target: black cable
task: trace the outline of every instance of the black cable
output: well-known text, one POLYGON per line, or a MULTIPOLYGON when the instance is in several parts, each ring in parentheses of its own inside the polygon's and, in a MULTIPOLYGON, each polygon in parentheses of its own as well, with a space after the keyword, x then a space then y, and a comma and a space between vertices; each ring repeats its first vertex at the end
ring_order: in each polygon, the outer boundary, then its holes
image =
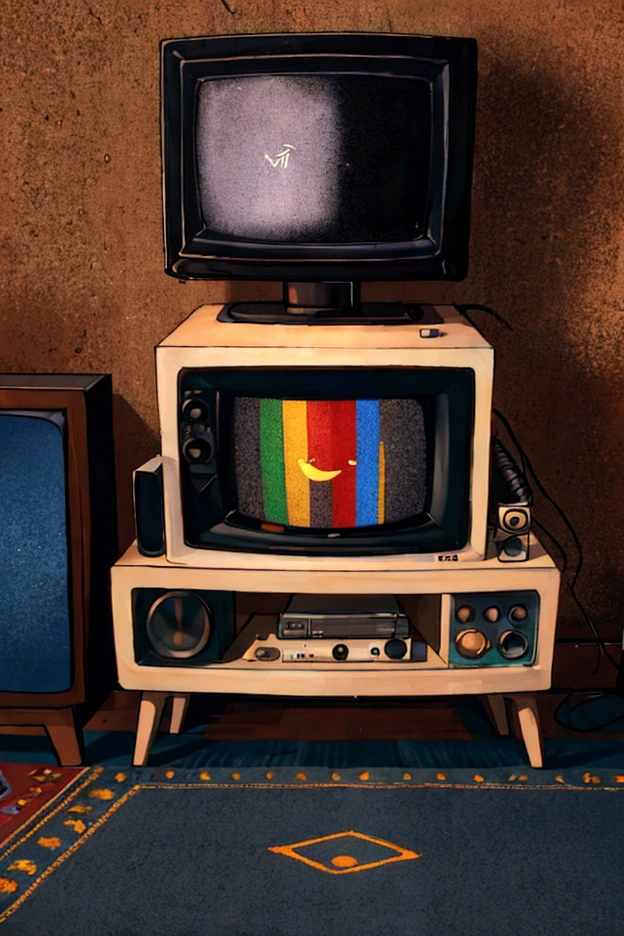
POLYGON ((509 330, 513 330, 512 326, 496 311, 490 307, 482 304, 475 304, 471 303, 467 304, 459 304, 455 303, 455 308, 463 314, 474 328, 474 324, 466 313, 470 310, 486 312, 495 318, 500 323, 509 330))
POLYGON ((560 571, 562 575, 567 571, 568 563, 567 554, 564 548, 550 531, 533 516, 531 519, 531 525, 539 528, 554 545, 561 555, 562 565, 561 563, 560 571))
POLYGON ((496 488, 496 496, 499 503, 510 504, 516 504, 531 507, 533 503, 533 495, 526 476, 526 472, 520 469, 514 459, 498 438, 492 437, 491 441, 492 451, 492 458, 495 466, 496 488))
MULTIPOLYGON (((584 608, 576 592, 576 586, 583 564, 583 551, 581 542, 571 522, 563 510, 550 495, 536 474, 529 458, 519 441, 509 422, 498 409, 493 409, 493 413, 503 424, 517 450, 521 453, 523 463, 525 463, 539 491, 553 506, 561 518, 572 537, 578 556, 578 560, 571 583, 567 583, 571 594, 584 619, 590 628, 602 655, 603 652, 619 672, 620 665, 610 653, 599 634, 593 622, 584 608)), ((600 660, 598 660, 596 669, 598 668, 600 660)))
MULTIPOLYGON (((619 666, 611 656, 602 641, 597 635, 597 629, 580 603, 576 593, 570 587, 567 582, 574 600, 586 621, 592 630, 597 643, 598 652, 598 658, 592 674, 593 675, 598 671, 603 654, 609 657, 614 664, 619 667, 619 666)), ((532 520, 532 525, 538 527, 552 542, 560 552, 562 557, 562 564, 560 571, 562 575, 566 572, 568 563, 566 551, 550 531, 533 517, 532 520)))
MULTIPOLYGON (((571 590, 572 596, 580 611, 592 630, 597 643, 598 657, 592 675, 598 671, 601 659, 604 653, 619 669, 619 666, 606 648, 601 639, 597 637, 597 629, 582 606, 575 592, 571 590)), ((538 527, 548 537, 561 553, 563 562, 560 571, 562 575, 566 572, 568 562, 565 550, 550 531, 534 518, 532 518, 532 525, 538 527)))
MULTIPOLYGON (((560 713, 562 709, 578 692, 574 691, 567 694, 553 713, 553 717, 558 724, 568 730, 580 733, 591 733, 600 731, 620 722, 624 719, 624 711, 618 716, 605 722, 601 722, 586 728, 576 727, 570 721, 566 722, 561 718, 560 713)), ((619 670, 619 665, 611 655, 597 633, 595 626, 582 606, 574 589, 569 585, 573 599, 592 630, 597 643, 598 657, 592 674, 597 673, 603 653, 619 670)), ((568 561, 566 550, 550 531, 532 516, 532 525, 542 530, 560 552, 562 559, 561 573, 564 574, 567 569, 568 561)), ((613 697, 614 693, 602 692, 593 694, 588 697, 583 691, 584 701, 574 707, 573 711, 589 703, 594 703, 600 699, 613 697)), ((555 506, 559 512, 563 513, 558 506, 547 493, 539 482, 529 461, 530 470, 539 488, 555 506)), ((525 454, 510 426, 506 424, 513 442, 518 449, 523 463, 525 454)), ((575 536, 575 541, 582 559, 582 548, 579 540, 575 536)), ((503 424, 508 422, 502 417, 503 424)), ((497 412, 498 417, 501 418, 501 414, 497 412)), ((575 579, 579 574, 577 569, 575 579)))
MULTIPOLYGON (((522 470, 525 475, 530 472, 540 493, 553 505, 571 535, 578 554, 578 560, 571 583, 566 583, 574 601, 593 634, 598 650, 598 657, 594 672, 598 670, 603 653, 619 671, 620 665, 610 653, 591 619, 582 604, 576 592, 576 584, 580 575, 584 559, 582 545, 572 524, 563 510, 549 494, 537 476, 528 456, 507 419, 495 408, 493 412, 503 424, 519 454, 522 470)), ((512 326, 495 310, 484 304, 455 304, 455 308, 461 313, 474 328, 474 323, 468 314, 470 310, 487 312, 509 330, 513 330, 512 326)), ((568 570, 568 559, 566 551, 553 534, 533 517, 531 522, 544 532, 561 554, 562 564, 560 571, 562 575, 568 570)), ((582 732, 597 731, 616 723, 622 719, 620 717, 587 729, 570 729, 582 732)), ((569 727, 558 716, 560 708, 575 695, 575 692, 568 694, 556 710, 554 716, 556 721, 564 727, 569 727)), ((600 693, 597 698, 602 698, 610 694, 600 693)))
MULTIPOLYGON (((560 725, 566 729, 580 733, 590 733, 600 731, 624 720, 624 699, 623 702, 623 709, 620 715, 605 722, 599 723, 585 728, 573 726, 570 721, 566 722, 560 717, 560 711, 572 697, 579 693, 573 692, 567 695, 557 707, 553 714, 555 721, 560 725)), ((593 703, 603 698, 611 698, 613 693, 601 693, 592 694, 588 698, 586 693, 581 693, 587 697, 577 705, 570 712, 570 716, 574 712, 586 705, 593 703)))
POLYGON ((577 551, 579 556, 577 567, 574 574, 573 584, 575 584, 581 570, 583 559, 583 553, 582 546, 574 528, 565 513, 547 491, 542 483, 537 476, 530 460, 527 454, 521 445, 515 433, 506 417, 498 410, 494 408, 492 412, 502 423, 509 435, 513 443, 521 454, 522 458, 528 469, 539 491, 555 508, 572 536, 577 551))

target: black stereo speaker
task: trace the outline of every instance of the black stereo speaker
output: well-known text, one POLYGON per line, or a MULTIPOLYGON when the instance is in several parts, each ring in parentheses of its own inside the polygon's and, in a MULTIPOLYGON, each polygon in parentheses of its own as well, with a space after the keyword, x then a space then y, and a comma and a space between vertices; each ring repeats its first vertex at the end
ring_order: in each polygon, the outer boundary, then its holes
POLYGON ((156 456, 134 471, 133 477, 135 524, 137 547, 139 553, 149 557, 164 555, 165 548, 163 471, 161 456, 156 456))
POLYGON ((492 438, 492 460, 490 505, 490 525, 494 530, 494 540, 499 561, 504 562, 519 562, 528 560, 530 549, 531 512, 533 500, 532 492, 522 471, 498 439, 492 438))
POLYGON ((224 652, 233 641, 235 632, 233 593, 227 591, 154 588, 135 588, 132 592, 133 632, 135 661, 140 665, 159 666, 200 666, 220 660, 224 652))
POLYGON ((0 631, 3 639, 0 660, 0 724, 45 726, 62 764, 79 764, 82 759, 81 726, 116 685, 110 606, 109 569, 117 557, 115 489, 112 424, 112 383, 109 375, 4 375, 0 375, 0 515, 3 521, 0 542, 0 631))

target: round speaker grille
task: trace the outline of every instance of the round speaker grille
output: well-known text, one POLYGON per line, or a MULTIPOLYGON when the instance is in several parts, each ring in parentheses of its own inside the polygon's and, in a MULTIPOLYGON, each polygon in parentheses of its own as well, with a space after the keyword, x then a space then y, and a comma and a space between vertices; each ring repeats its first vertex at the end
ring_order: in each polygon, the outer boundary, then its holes
POLYGON ((169 591, 158 598, 152 605, 147 615, 146 628, 148 639, 157 653, 163 657, 184 659, 197 655, 206 646, 211 634, 211 625, 210 610, 206 603, 194 593, 183 591, 169 591))
POLYGON ((502 518, 502 525, 504 530, 518 533, 523 532, 529 527, 529 515, 527 511, 522 509, 512 509, 506 511, 502 518))
POLYGON ((462 656, 469 659, 477 659, 484 655, 490 647, 490 641, 486 634, 475 629, 467 629, 458 634, 455 639, 455 645, 458 653, 462 656))
POLYGON ((501 551, 507 556, 515 558, 522 556, 523 551, 525 547, 522 538, 513 536, 507 539, 502 544, 501 551))
POLYGON ((202 437, 191 437, 185 441, 182 447, 183 454, 187 461, 191 463, 203 463, 207 462, 211 459, 213 452, 213 447, 211 442, 208 438, 202 437))
POLYGON ((183 417, 193 422, 208 422, 210 418, 210 411, 206 402, 201 399, 191 397, 185 400, 182 406, 182 413, 183 417))
POLYGON ((519 659, 525 655, 529 648, 529 641, 526 635, 517 631, 506 631, 499 636, 498 647, 500 654, 507 659, 519 659))

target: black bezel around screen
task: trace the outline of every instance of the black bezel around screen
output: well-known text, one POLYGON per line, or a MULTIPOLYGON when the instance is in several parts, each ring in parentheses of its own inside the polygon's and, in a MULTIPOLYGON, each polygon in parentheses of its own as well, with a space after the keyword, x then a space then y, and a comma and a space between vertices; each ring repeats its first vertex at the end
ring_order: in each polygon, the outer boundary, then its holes
POLYGON ((162 44, 162 144, 166 273, 184 279, 361 280, 418 279, 462 279, 467 272, 476 79, 476 41, 472 39, 364 33, 283 34, 215 37, 166 40, 162 44), (195 152, 196 98, 199 83, 210 78, 265 74, 314 73, 354 72, 418 78, 430 83, 432 106, 432 142, 428 188, 428 204, 422 237, 393 243, 323 244, 244 241, 218 236, 205 229, 201 213, 195 152))
POLYGON ((185 392, 198 393, 209 402, 216 454, 208 465, 189 466, 180 449, 180 475, 185 544, 191 547, 289 554, 342 555, 414 553, 437 553, 462 549, 469 539, 471 468, 475 389, 473 371, 469 368, 347 368, 273 369, 251 368, 242 371, 226 369, 183 369, 178 380, 179 413, 185 392), (424 512, 403 522, 341 530, 338 537, 335 531, 287 527, 276 533, 237 512, 232 449, 232 428, 229 413, 234 396, 248 396, 300 399, 338 399, 416 397, 424 408, 428 455, 428 489, 424 512))

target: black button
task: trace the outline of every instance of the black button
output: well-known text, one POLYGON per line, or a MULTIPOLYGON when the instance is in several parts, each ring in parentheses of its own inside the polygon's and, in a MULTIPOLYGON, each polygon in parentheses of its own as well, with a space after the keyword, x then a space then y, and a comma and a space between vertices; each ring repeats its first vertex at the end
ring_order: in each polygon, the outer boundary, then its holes
POLYGON ((399 638, 395 638, 388 641, 385 645, 385 652, 388 657, 392 659, 401 659, 407 654, 407 645, 405 641, 399 638))

